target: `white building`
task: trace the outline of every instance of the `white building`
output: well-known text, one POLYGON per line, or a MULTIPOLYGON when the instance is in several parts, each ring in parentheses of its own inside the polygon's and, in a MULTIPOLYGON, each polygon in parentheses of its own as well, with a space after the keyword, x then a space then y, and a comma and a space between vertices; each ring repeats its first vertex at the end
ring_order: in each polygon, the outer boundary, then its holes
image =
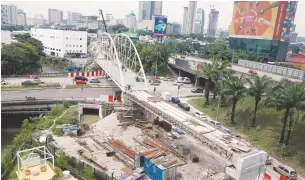
POLYGON ((14 5, 1 5, 1 24, 4 25, 13 25, 13 26, 17 25, 17 7, 14 5))
POLYGON ((24 14, 18 14, 17 17, 17 25, 21 26, 25 26, 26 24, 26 15, 24 14))
POLYGON ((10 44, 12 42, 12 38, 11 33, 12 32, 8 31, 1 30, 1 44, 10 44))
POLYGON ((132 12, 130 12, 129 15, 126 16, 123 22, 124 25, 128 28, 134 28, 132 29, 136 28, 136 17, 134 13, 132 12))
POLYGON ((44 48, 44 52, 49 55, 54 56, 60 57, 64 57, 68 55, 74 55, 79 57, 79 56, 87 54, 87 32, 83 31, 70 31, 62 30, 46 29, 42 29, 32 28, 31 31, 31 37, 32 37, 39 40, 43 43, 44 48))
POLYGON ((142 20, 141 22, 137 22, 137 25, 136 29, 137 29, 141 30, 139 29, 145 30, 147 30, 145 29, 153 31, 154 29, 154 27, 153 20, 142 20))
POLYGON ((49 23, 54 24, 58 24, 62 23, 63 19, 63 11, 55 9, 48 9, 48 13, 49 23))
POLYGON ((76 23, 73 24, 76 26, 76 29, 82 28, 91 29, 98 29, 98 16, 80 16, 76 23))
POLYGON ((73 24, 77 22, 80 18, 82 16, 83 16, 81 13, 73 12, 68 11, 67 22, 69 24, 73 24))
POLYGON ((46 24, 46 20, 44 19, 31 18, 27 18, 26 22, 27 20, 27 25, 32 26, 30 25, 35 26, 41 26, 46 24))

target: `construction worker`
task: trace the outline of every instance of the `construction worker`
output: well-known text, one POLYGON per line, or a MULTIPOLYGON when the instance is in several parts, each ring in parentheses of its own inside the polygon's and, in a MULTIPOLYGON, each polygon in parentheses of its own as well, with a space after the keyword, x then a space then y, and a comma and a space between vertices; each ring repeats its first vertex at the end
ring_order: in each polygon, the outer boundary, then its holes
POLYGON ((81 87, 81 91, 83 92, 83 87, 81 87))

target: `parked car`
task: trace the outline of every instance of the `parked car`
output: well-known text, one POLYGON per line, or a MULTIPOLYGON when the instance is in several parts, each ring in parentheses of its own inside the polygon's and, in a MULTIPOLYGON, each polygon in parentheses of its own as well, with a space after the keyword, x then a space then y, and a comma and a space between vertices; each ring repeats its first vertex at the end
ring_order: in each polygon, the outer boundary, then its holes
POLYGON ((161 82, 157 80, 149 80, 150 85, 155 86, 157 86, 161 84, 161 82))
POLYGON ((137 82, 144 82, 144 78, 140 77, 137 76, 136 79, 137 82))
POLYGON ((8 85, 8 82, 4 81, 6 80, 1 80, 1 85, 8 85))
POLYGON ((278 166, 274 166, 273 169, 275 171, 282 175, 283 175, 289 178, 290 179, 296 180, 298 179, 297 176, 297 172, 294 170, 288 167, 287 167, 280 165, 276 165, 278 166))
POLYGON ((100 83, 100 80, 98 79, 92 79, 88 82, 93 83, 100 83))
POLYGON ((200 112, 196 112, 194 113, 197 118, 202 119, 207 119, 208 118, 207 115, 203 114, 205 113, 200 112))
POLYGON ((254 70, 251 69, 247 72, 250 74, 256 75, 258 73, 254 70))
POLYGON ((38 83, 28 80, 23 82, 20 84, 23 86, 34 86, 38 85, 38 83))
POLYGON ((83 81, 88 81, 88 79, 86 77, 82 76, 75 76, 74 79, 76 81, 80 80, 83 81))
POLYGON ((174 85, 181 86, 184 84, 181 82, 174 81, 172 84, 174 85))
POLYGON ((203 93, 203 88, 195 88, 197 89, 192 89, 191 92, 194 93, 203 93))
POLYGON ((75 81, 76 85, 82 85, 87 84, 86 81, 81 80, 77 80, 75 81))
POLYGON ((173 78, 167 77, 163 80, 166 81, 173 81, 173 78))
POLYGON ((190 111, 190 106, 186 103, 179 103, 178 106, 179 107, 186 111, 190 111))

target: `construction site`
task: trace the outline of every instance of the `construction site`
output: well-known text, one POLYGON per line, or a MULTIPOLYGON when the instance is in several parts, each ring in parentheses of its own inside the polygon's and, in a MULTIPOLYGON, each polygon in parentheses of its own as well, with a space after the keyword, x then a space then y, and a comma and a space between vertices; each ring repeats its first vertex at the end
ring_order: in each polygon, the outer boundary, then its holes
MULTIPOLYGON (((220 180, 229 179, 225 173, 226 166, 232 164, 232 155, 228 156, 229 152, 224 153, 211 143, 204 145, 190 134, 186 132, 181 128, 161 119, 160 117, 153 114, 137 104, 125 101, 125 105, 115 107, 113 112, 90 126, 84 135, 77 137, 73 137, 63 136, 54 138, 58 147, 64 150, 68 155, 87 162, 91 165, 104 171, 109 175, 113 175, 114 179, 145 179, 162 180, 168 179, 205 180, 220 180)), ((240 145, 240 147, 232 147, 238 152, 251 150, 240 145)), ((161 97, 151 97, 148 101, 155 102, 162 101, 161 97)), ((229 137, 221 137, 230 145, 229 137)))

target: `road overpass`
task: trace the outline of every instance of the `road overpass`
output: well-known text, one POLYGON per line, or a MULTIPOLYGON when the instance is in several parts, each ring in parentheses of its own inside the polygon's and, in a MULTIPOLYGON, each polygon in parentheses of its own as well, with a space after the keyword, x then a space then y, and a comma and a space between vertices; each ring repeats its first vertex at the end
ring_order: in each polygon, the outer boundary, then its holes
MULTIPOLYGON (((186 72, 193 73, 195 72, 197 67, 196 65, 199 63, 211 63, 211 61, 209 60, 199 58, 195 57, 187 56, 183 56, 186 58, 170 57, 169 59, 169 63, 181 68, 181 70, 185 70, 188 69, 188 71, 186 72), (187 61, 189 64, 189 66, 182 65, 182 66, 177 64, 175 61, 177 58, 182 61, 187 61), (194 64, 191 64, 192 63, 194 64)), ((284 78, 288 79, 294 82, 303 82, 303 81, 298 79, 290 78, 276 74, 266 72, 255 70, 257 73, 257 75, 261 77, 265 75, 271 78, 276 81, 279 81, 284 78)), ((232 70, 236 72, 237 73, 249 75, 251 75, 249 72, 249 70, 251 69, 232 64, 232 70)))

